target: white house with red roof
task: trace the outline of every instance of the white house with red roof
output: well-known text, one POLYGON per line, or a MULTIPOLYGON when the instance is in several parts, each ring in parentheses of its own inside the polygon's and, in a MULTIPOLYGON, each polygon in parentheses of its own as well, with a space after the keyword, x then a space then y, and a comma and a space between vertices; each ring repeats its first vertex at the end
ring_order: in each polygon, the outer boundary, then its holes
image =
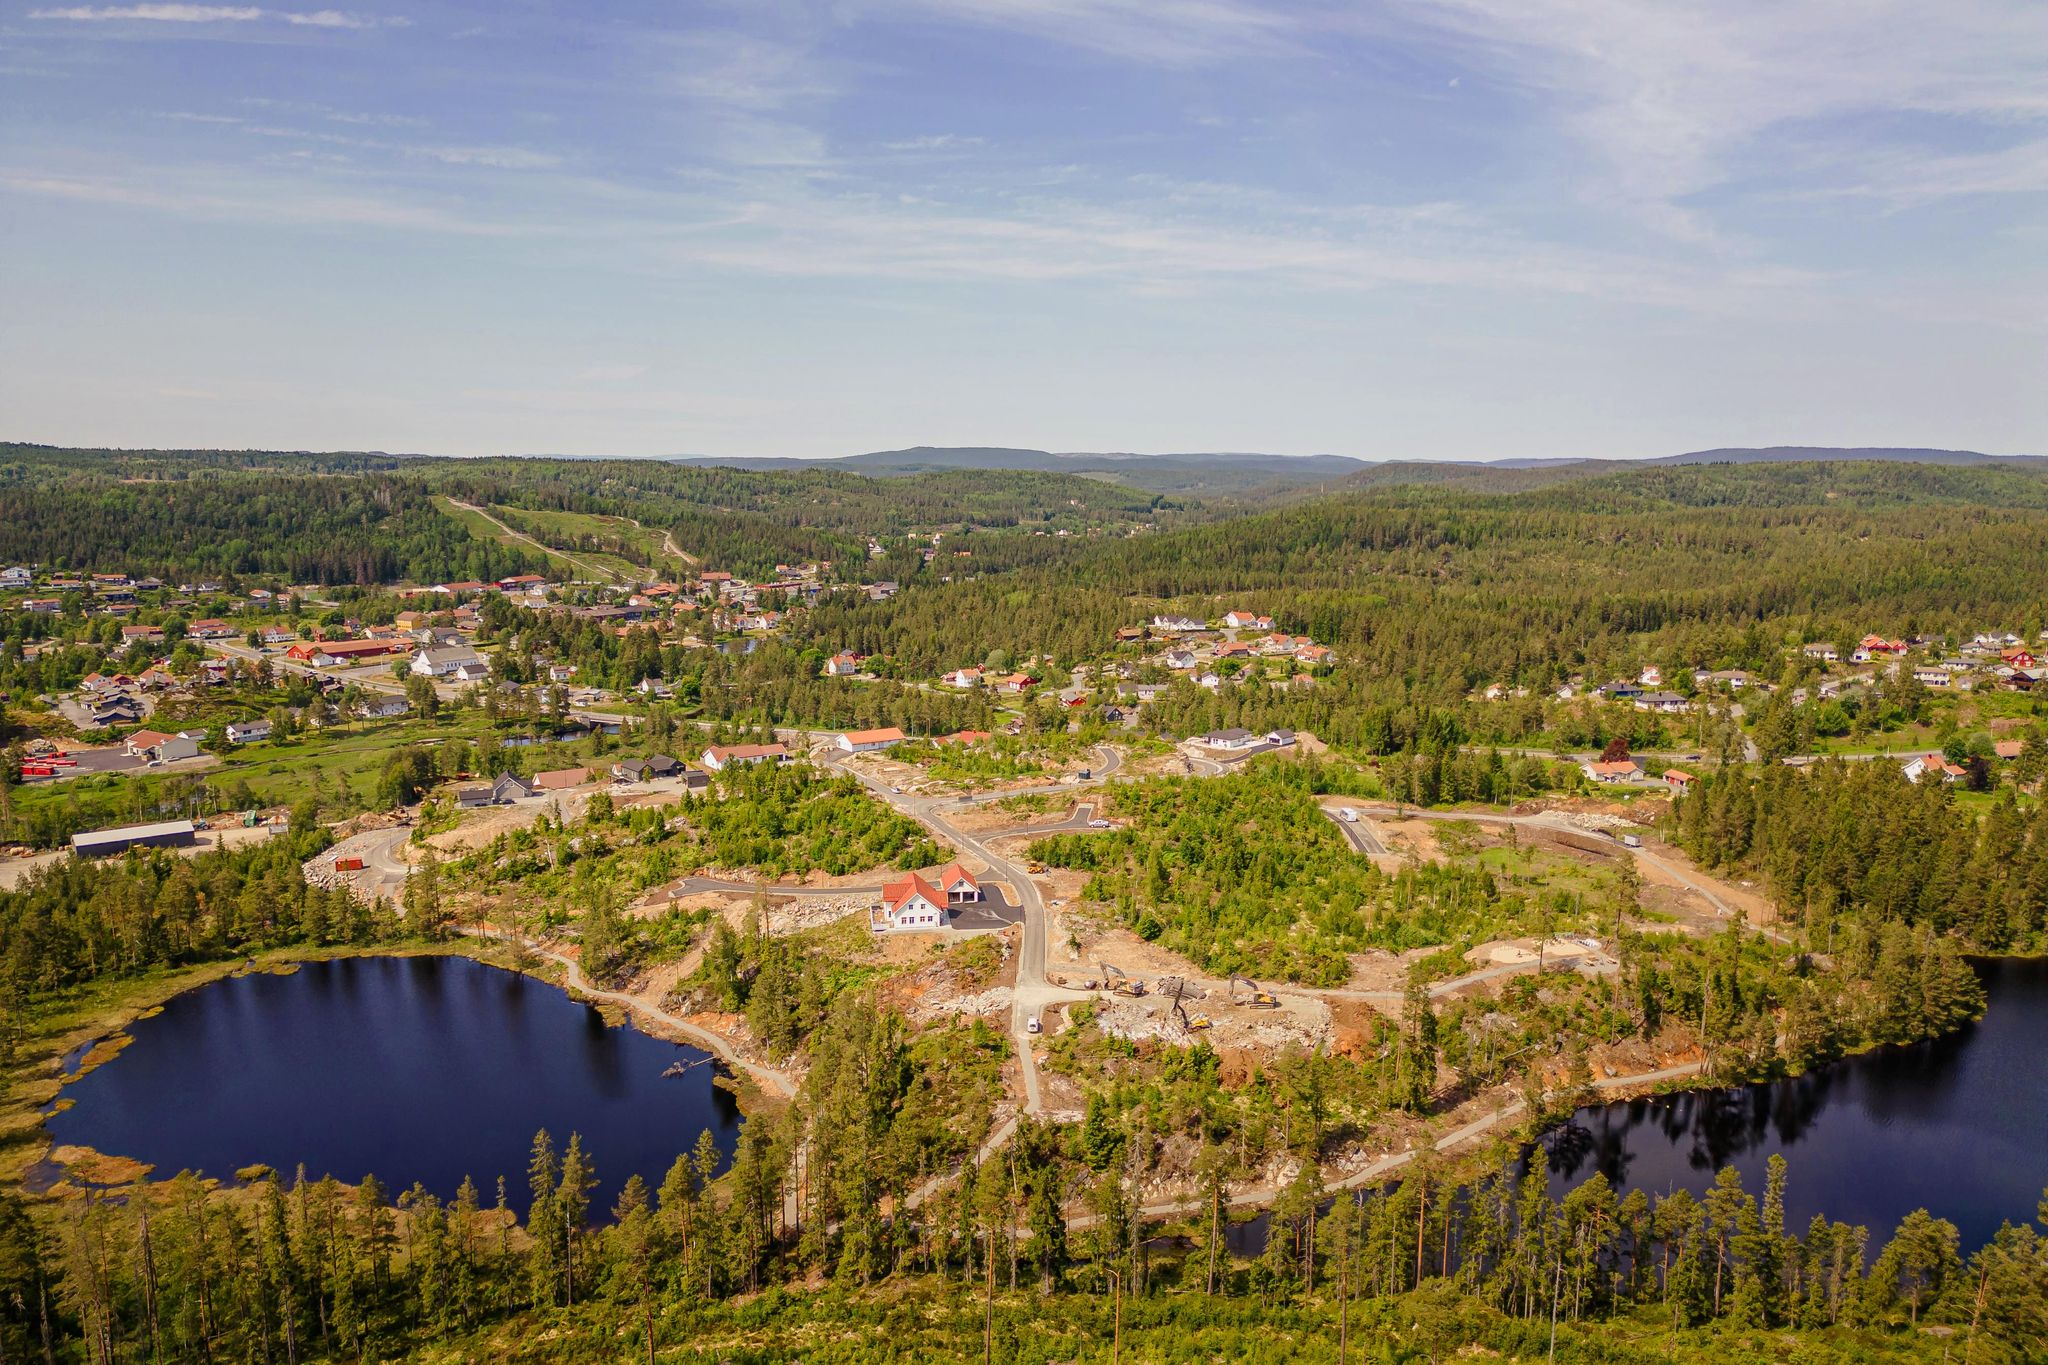
POLYGON ((844 732, 837 737, 836 746, 846 752, 857 753, 883 750, 904 741, 907 737, 901 729, 895 726, 875 729, 844 732))
POLYGON ((871 928, 880 931, 939 931, 947 927, 946 893, 922 877, 914 874, 903 879, 884 884, 882 904, 871 914, 871 928))

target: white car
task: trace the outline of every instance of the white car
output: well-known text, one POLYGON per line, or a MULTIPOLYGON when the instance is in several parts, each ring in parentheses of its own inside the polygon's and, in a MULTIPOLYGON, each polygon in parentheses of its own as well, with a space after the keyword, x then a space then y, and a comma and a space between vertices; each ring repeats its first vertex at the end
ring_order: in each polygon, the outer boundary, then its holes
POLYGON ((1103 818, 1093 818, 1088 823, 1089 827, 1095 829, 1104 829, 1111 828, 1111 821, 1103 818))
POLYGON ((1041 1020, 1038 1015, 1034 1015, 1029 1018, 1027 1025, 1027 1031, 1031 1034, 1037 1035, 1042 1032, 1041 1020))

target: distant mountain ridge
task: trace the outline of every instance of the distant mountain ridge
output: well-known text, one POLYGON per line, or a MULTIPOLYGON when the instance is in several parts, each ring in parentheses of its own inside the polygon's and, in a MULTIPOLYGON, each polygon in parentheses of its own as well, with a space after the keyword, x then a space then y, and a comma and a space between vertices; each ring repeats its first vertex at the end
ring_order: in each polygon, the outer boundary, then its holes
POLYGON ((864 474, 889 477, 948 470, 1001 470, 1068 473, 1110 479, 1160 493, 1284 493, 1322 484, 1495 483, 1515 487, 1650 466, 1862 461, 1916 463, 1950 466, 2048 463, 2048 457, 1933 448, 1785 446, 1716 448, 1643 459, 1524 457, 1488 461, 1372 460, 1333 454, 1294 456, 1257 452, 1134 453, 1130 452, 1054 452, 1032 448, 922 446, 822 459, 755 457, 676 456, 674 462, 755 470, 796 469, 847 469, 864 474))

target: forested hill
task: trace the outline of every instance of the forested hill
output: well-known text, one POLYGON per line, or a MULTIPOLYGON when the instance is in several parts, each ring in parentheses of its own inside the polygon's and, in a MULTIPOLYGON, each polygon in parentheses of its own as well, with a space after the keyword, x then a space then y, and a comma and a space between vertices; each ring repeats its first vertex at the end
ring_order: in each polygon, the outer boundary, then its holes
POLYGON ((354 477, 234 472, 172 481, 86 477, 46 483, 0 483, 0 562, 45 564, 82 572, 118 570, 179 578, 249 574, 323 584, 492 579, 545 567, 538 556, 470 536, 460 525, 441 515, 423 488, 379 473, 354 477))
POLYGON ((644 460, 456 459, 345 453, 123 451, 0 445, 0 493, 9 521, 0 531, 0 559, 87 570, 114 569, 170 575, 260 573, 326 583, 489 578, 540 567, 538 558, 477 535, 432 507, 437 493, 503 509, 624 517, 660 533, 701 564, 754 575, 770 575, 777 563, 827 560, 855 566, 866 558, 869 540, 948 530, 1045 531, 1045 537, 999 536, 976 551, 978 570, 1059 558, 1069 537, 1121 532, 1133 526, 1170 527, 1203 512, 1190 502, 1069 473, 945 470, 887 481, 844 470, 745 471, 644 460))
POLYGON ((1640 648, 1735 659, 1774 657, 1786 632, 1811 629, 1832 640, 1845 630, 1983 629, 1988 622, 2032 622, 2041 615, 2039 564, 2048 563, 2048 475, 2021 469, 1848 463, 1660 467, 1513 495, 1408 486, 1321 499, 1182 532, 1117 542, 1058 568, 978 583, 923 586, 875 609, 822 615, 817 626, 844 646, 946 668, 980 660, 989 650, 1048 650, 1070 660, 1102 650, 1116 627, 1142 619, 1147 601, 1180 602, 1206 616, 1240 605, 1274 614, 1283 629, 1309 632, 1347 661, 1346 677, 1448 698, 1485 679, 1538 682, 1556 673, 1595 670, 1640 648))

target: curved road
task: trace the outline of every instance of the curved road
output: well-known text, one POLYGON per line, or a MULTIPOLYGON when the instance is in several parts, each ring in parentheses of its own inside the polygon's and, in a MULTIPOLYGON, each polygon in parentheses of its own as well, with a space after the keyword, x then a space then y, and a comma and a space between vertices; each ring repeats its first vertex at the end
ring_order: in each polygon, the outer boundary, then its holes
POLYGON ((1043 1107, 1029 1022, 1050 1004, 1090 998, 1088 993, 1052 987, 1046 978, 1046 910, 1036 885, 1024 868, 995 851, 979 838, 951 824, 938 810, 951 799, 898 792, 869 774, 843 766, 844 755, 828 750, 821 761, 853 776, 876 797, 924 825, 955 848, 975 855, 987 864, 992 880, 1007 880, 1016 890, 1023 917, 1011 1025, 1024 1085, 1024 1113, 1037 1114, 1043 1107))

